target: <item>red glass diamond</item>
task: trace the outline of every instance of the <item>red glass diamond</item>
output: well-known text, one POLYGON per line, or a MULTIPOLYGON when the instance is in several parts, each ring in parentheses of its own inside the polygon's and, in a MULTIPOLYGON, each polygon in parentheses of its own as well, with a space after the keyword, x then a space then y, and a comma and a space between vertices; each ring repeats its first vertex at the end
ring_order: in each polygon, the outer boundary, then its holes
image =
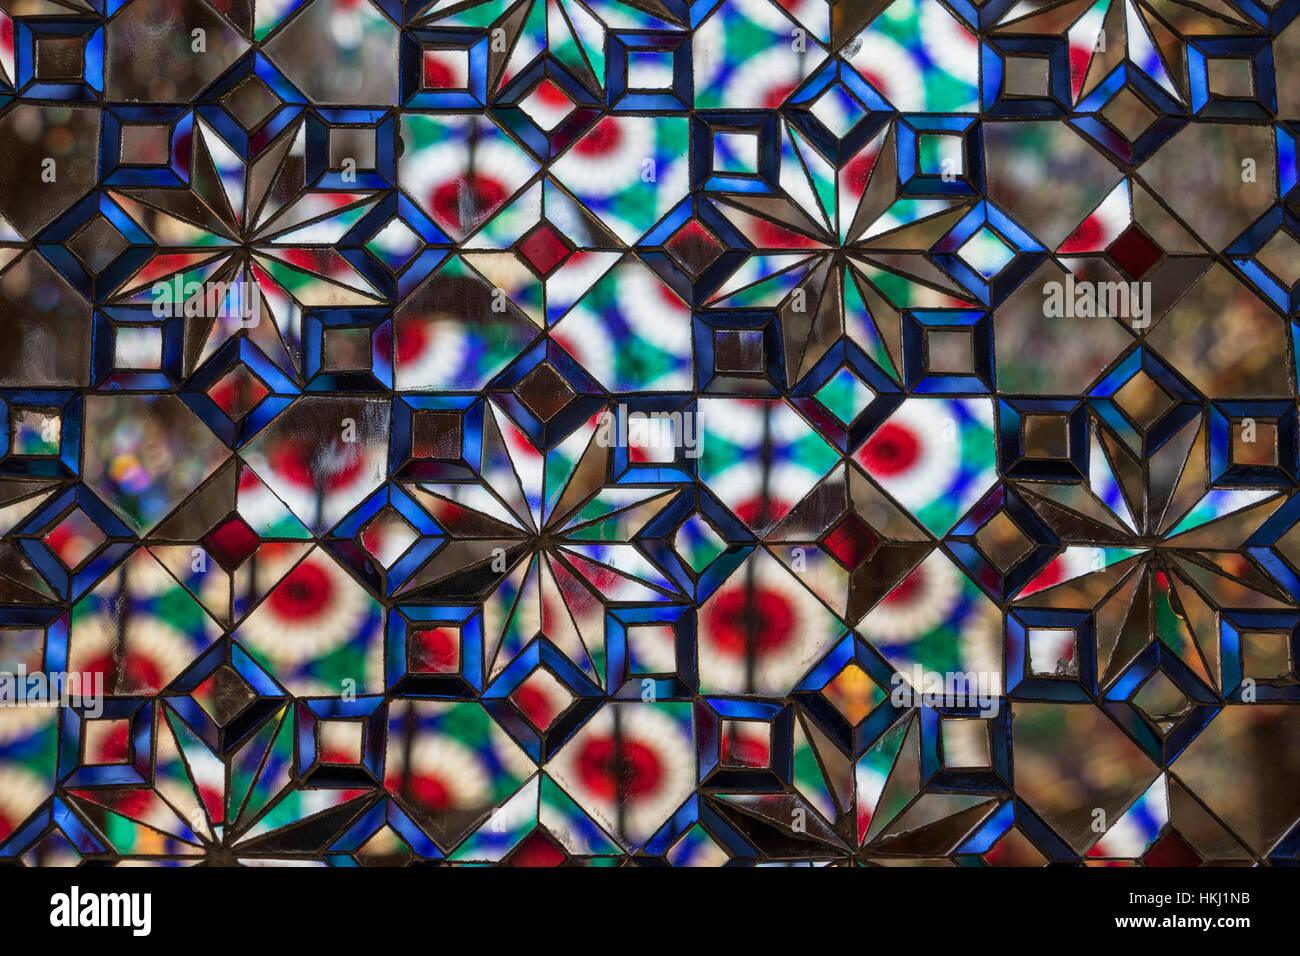
POLYGON ((202 539, 205 549, 224 570, 231 571, 240 564, 257 549, 260 539, 238 515, 231 515, 227 520, 207 533, 202 539))
POLYGON ((724 248, 721 242, 696 219, 690 219, 665 242, 665 248, 681 265, 686 272, 693 278, 705 271, 723 254, 724 248))
POLYGON ((1198 867, 1202 861, 1200 857, 1183 839, 1177 831, 1171 830, 1148 850, 1142 860, 1147 866, 1168 867, 1198 867))
POLYGON ((849 570, 855 569, 867 559, 877 546, 878 540, 866 524, 855 514, 850 513, 843 518, 827 536, 823 544, 836 560, 849 570))
POLYGON ((543 277, 548 277, 573 251, 566 239, 547 223, 543 222, 525 237, 518 246, 518 251, 533 268, 543 277))
POLYGON ((519 845, 510 858, 510 865, 514 867, 559 867, 566 859, 565 853, 550 837, 540 830, 534 830, 519 845))
POLYGON ((208 395, 232 420, 238 421, 248 414, 269 392, 266 386, 241 362, 206 390, 208 395))
POLYGON ((1136 225, 1130 225, 1115 241, 1109 248, 1109 253, 1123 271, 1133 280, 1140 280, 1163 255, 1163 251, 1136 225))

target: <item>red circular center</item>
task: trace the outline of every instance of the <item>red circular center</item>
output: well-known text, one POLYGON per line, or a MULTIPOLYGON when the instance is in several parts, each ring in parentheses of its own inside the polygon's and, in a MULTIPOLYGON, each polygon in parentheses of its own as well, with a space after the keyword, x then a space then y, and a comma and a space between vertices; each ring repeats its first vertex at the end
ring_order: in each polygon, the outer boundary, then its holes
POLYGON ((894 423, 886 423, 873 434, 863 448, 863 462, 869 473, 875 476, 893 476, 910 469, 920 456, 920 442, 914 433, 909 429, 894 423))
POLYGON ((785 597, 773 591, 760 588, 751 590, 741 587, 735 587, 718 594, 709 606, 708 623, 715 647, 722 653, 737 656, 742 655, 750 645, 755 654, 769 654, 786 647, 794 638, 794 611, 785 597))
MULTIPOLYGON (((451 791, 436 777, 425 774, 413 774, 409 780, 409 795, 413 801, 430 810, 446 810, 452 806, 451 791)), ((403 793, 403 778, 401 773, 396 773, 386 778, 386 788, 393 793, 403 793)))
POLYGON ((507 195, 504 185, 495 179, 479 174, 459 176, 444 182, 434 189, 430 198, 430 206, 438 219, 461 230, 466 230, 474 226, 503 202, 507 195))
POLYGON ((318 470, 322 486, 327 489, 342 487, 353 481, 364 466, 363 456, 356 450, 357 446, 334 442, 329 446, 330 455, 323 467, 318 467, 317 457, 321 448, 321 443, 300 438, 288 440, 274 444, 268 454, 271 466, 279 475, 300 487, 316 489, 318 470))
POLYGON ((102 673, 105 693, 151 691, 161 690, 165 682, 161 671, 154 661, 138 652, 127 654, 118 672, 119 678, 115 686, 110 678, 115 669, 113 657, 107 654, 94 660, 82 668, 84 672, 92 674, 102 673))
POLYGON ((576 143, 574 149, 580 154, 586 156, 602 156, 612 151, 619 145, 622 135, 615 121, 611 117, 606 117, 576 143))
POLYGON ((328 604, 333 588, 328 574, 314 563, 304 563, 297 566, 271 594, 269 600, 273 609, 279 616, 293 620, 299 620, 316 616, 328 604))
POLYGON ((586 742, 578 758, 578 771, 585 787, 601 799, 632 798, 649 793, 657 787, 662 776, 660 760, 651 749, 635 741, 624 741, 620 752, 611 738, 598 737, 586 742))

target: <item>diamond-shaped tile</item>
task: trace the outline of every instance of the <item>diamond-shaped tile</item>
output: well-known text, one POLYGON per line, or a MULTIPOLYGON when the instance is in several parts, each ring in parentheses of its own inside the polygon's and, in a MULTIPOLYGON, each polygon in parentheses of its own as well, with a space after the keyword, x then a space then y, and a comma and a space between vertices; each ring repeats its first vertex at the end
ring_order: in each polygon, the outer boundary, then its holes
POLYGON ((1031 57, 1009 56, 1004 59, 1004 90, 1008 96, 1046 97, 1049 93, 1050 75, 1050 60, 1045 57, 1031 57))
POLYGON ((550 133, 576 110, 576 104, 561 88, 548 77, 544 77, 519 103, 520 108, 546 133, 550 133))
POLYGON ((461 634, 459 629, 445 626, 415 630, 408 634, 407 671, 417 674, 453 674, 459 672, 461 665, 461 634))
POLYGON ((414 414, 412 425, 412 455, 417 459, 449 460, 460 457, 463 443, 464 418, 459 412, 423 409, 414 414))
POLYGON ((758 769, 770 766, 772 730, 770 724, 762 721, 729 719, 722 722, 721 743, 721 762, 723 766, 745 769, 758 769))
POLYGON ((545 732, 555 721, 577 698, 548 668, 538 667, 508 696, 511 703, 538 731, 545 732))
POLYGON ((129 242, 115 226, 102 214, 97 213, 68 241, 67 246, 91 274, 98 275, 120 256, 129 247, 129 242))
POLYGON ((165 164, 169 158, 171 150, 171 139, 169 126, 161 124, 135 123, 121 126, 120 157, 124 164, 153 166, 165 164))
POLYGON ((1037 677, 1073 677, 1078 675, 1078 634, 1074 629, 1037 627, 1027 630, 1027 668, 1030 674, 1037 677))
POLYGON ((1291 647, 1291 634, 1286 631, 1246 631, 1241 634, 1242 676, 1259 681, 1295 681, 1295 670, 1291 647))
POLYGON ((850 662, 829 682, 821 689, 821 693, 851 726, 857 726, 886 696, 880 687, 856 662, 850 662))
POLYGON ((1127 139, 1131 142, 1136 140, 1157 120, 1158 114, 1128 86, 1123 86, 1101 110, 1101 115, 1107 120, 1127 139))
POLYGON ((1191 706, 1191 702, 1185 693, 1161 670, 1155 670, 1132 697, 1132 703, 1140 709, 1146 717, 1160 729, 1162 733, 1168 733, 1185 715, 1191 706))
POLYGON ((1000 510, 975 533, 975 541, 991 562, 999 571, 1005 574, 1018 564, 1033 548, 1033 542, 1006 510, 1000 510))
POLYGON ((228 665, 222 664, 214 670, 210 676, 194 690, 191 696, 219 727, 225 727, 247 707, 256 697, 256 693, 237 671, 228 665))
POLYGON ((400 866, 410 861, 414 856, 414 852, 409 845, 391 825, 386 824, 381 827, 357 849, 354 855, 362 865, 375 866, 400 866))
POLYGON ((974 335, 967 329, 931 328, 926 333, 927 371, 932 374, 946 375, 968 375, 973 373, 975 365, 974 342, 974 335))
POLYGON ((542 362, 525 375, 515 386, 514 393, 525 406, 542 422, 548 422, 561 412, 577 395, 576 391, 549 362, 542 362))
POLYGON ((57 34, 48 34, 36 38, 34 72, 37 79, 46 82, 64 82, 82 80, 85 69, 85 42, 82 37, 57 34))
POLYGON ((1039 459, 1065 459, 1069 457, 1070 449, 1069 417, 1063 414, 1043 413, 1026 413, 1021 419, 1021 441, 1025 457, 1039 459))
POLYGON ((257 75, 251 75, 230 90, 221 100, 222 105, 246 130, 251 131, 261 125, 283 102, 257 75))
POLYGON ((1248 429, 1244 420, 1234 420, 1230 427, 1231 439, 1230 462, 1235 465, 1273 467, 1279 465, 1278 426, 1277 420, 1260 419, 1251 419, 1252 426, 1248 429))
POLYGON ((401 271, 420 251, 424 245, 423 239, 406 221, 399 217, 393 217, 375 232, 366 243, 366 248, 387 265, 392 271, 401 271))
POLYGON ((842 565, 849 570, 855 569, 868 559, 879 544, 879 539, 866 523, 854 513, 849 513, 843 517, 827 535, 822 546, 842 565))
POLYGON ((947 717, 942 719, 940 729, 944 767, 958 769, 987 768, 991 763, 990 721, 984 719, 968 717, 947 717))
POLYGON ((254 374, 244 363, 240 362, 233 367, 208 388, 206 394, 234 421, 240 421, 269 394, 269 390, 259 377, 254 374))
POLYGON ((1141 280, 1159 260, 1163 253, 1160 247, 1143 231, 1136 225, 1130 225, 1111 245, 1108 250, 1110 255, 1124 272, 1133 280, 1141 280))
POLYGON ((755 329, 719 329, 714 331, 714 361, 715 371, 722 373, 754 375, 764 372, 765 352, 763 331, 755 329))
POLYGON ((76 570, 107 540, 107 536, 80 507, 73 509, 49 530, 43 539, 69 570, 76 570))
POLYGON ((546 278, 560 266, 572 253, 573 247, 563 235, 547 222, 542 222, 525 236, 518 245, 518 251, 524 259, 541 277, 546 278))
POLYGON ((987 225, 978 230, 957 250, 957 254, 967 265, 986 279, 990 279, 998 275, 1015 257, 1015 251, 987 225))
POLYGON ((14 454, 26 456, 46 456, 59 454, 62 431, 62 420, 56 409, 16 408, 11 409, 11 450, 14 454))
POLYGON ((354 765, 362 762, 365 734, 365 727, 363 721, 348 719, 329 719, 320 721, 317 725, 317 732, 319 744, 319 759, 323 764, 354 765))
POLYGON ((1151 847, 1142 857, 1142 861, 1145 866, 1194 867, 1199 866, 1204 860, 1195 850, 1194 851, 1177 831, 1171 829, 1153 843, 1151 847))
POLYGON ((671 236, 664 244, 665 249, 678 263, 687 274, 693 278, 705 271, 724 253, 725 247, 717 237, 696 219, 690 219, 671 236))
POLYGON ((867 108, 841 84, 837 82, 829 86, 809 107, 809 111, 836 137, 841 138, 851 131, 867 114, 867 108))
POLYGON ((45 833, 34 846, 21 857, 25 866, 46 868, 59 867, 74 867, 81 864, 85 858, 62 830, 55 828, 45 833))
POLYGON ((360 533, 361 545, 385 568, 391 568, 397 561, 419 537, 418 533, 393 507, 385 507, 370 520, 360 533))
POLYGON ((1256 254, 1257 260, 1285 286, 1289 289, 1293 288, 1300 279, 1300 242, 1286 230, 1277 230, 1256 254))
POLYGON ((208 554, 226 571, 232 571, 257 550, 260 540, 257 535, 240 516, 233 514, 212 529, 201 540, 208 554))
POLYGON ((556 867, 561 865, 568 859, 568 855, 560 844, 543 830, 538 829, 529 834, 512 852, 506 860, 507 865, 513 867, 556 867))
POLYGON ((629 670, 634 675, 657 674, 672 674, 677 668, 677 640, 675 631, 670 625, 656 624, 634 624, 627 628, 629 670))
POLYGON ((1114 395, 1115 402, 1125 414, 1140 428, 1148 429, 1164 415, 1174 403, 1173 397, 1154 379, 1143 370, 1139 370, 1114 395))
POLYGON ((706 568, 727 549, 727 542, 717 531, 711 522, 701 514, 695 513, 685 520, 674 537, 674 549, 684 562, 698 574, 706 568))
POLYGON ((88 719, 83 725, 83 748, 84 760, 87 765, 113 765, 126 763, 131 757, 130 720, 123 718, 88 719))
POLYGON ((1013 826, 995 842, 983 857, 986 863, 997 866, 1032 867, 1042 867, 1050 861, 1025 834, 1019 826, 1013 826))
POLYGON ((1209 92, 1216 96, 1231 98, 1245 98, 1253 96, 1255 87, 1251 60, 1243 57, 1208 57, 1206 61, 1207 84, 1209 92))
POLYGON ((469 81, 470 62, 468 51, 461 49, 437 48, 427 48, 422 50, 421 63, 421 84, 424 89, 444 91, 467 89, 469 81))
POLYGON ((861 380, 853 371, 846 367, 842 367, 816 394, 817 400, 843 424, 848 427, 863 412, 876 396, 874 391, 861 380))

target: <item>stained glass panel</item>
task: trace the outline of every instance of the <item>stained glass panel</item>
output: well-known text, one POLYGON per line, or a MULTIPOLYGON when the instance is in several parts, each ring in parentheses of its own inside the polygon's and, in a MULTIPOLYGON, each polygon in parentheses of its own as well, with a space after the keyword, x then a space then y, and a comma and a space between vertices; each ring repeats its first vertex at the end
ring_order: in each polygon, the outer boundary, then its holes
POLYGON ((1300 296, 1300 0, 0 0, 0 862, 30 864, 946 865, 1283 864, 1300 855, 1300 464, 1296 381, 1300 296))

